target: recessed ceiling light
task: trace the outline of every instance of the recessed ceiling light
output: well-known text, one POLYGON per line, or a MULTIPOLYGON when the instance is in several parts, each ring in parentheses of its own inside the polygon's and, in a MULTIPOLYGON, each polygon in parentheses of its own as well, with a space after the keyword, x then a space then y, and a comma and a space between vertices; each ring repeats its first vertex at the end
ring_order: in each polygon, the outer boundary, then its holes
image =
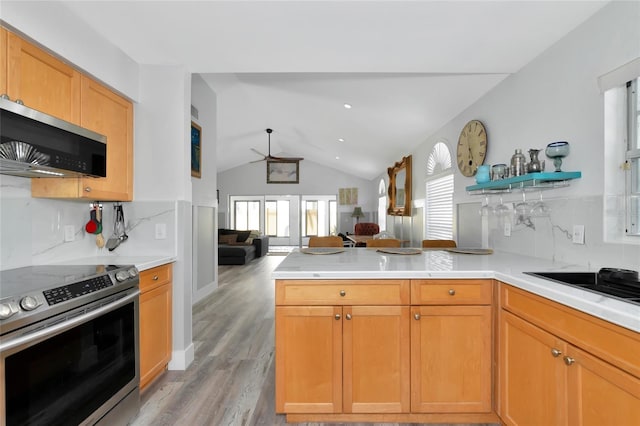
POLYGON ((338 140, 339 142, 343 142, 346 140, 343 138, 339 138, 338 140))
POLYGON ((344 108, 349 109, 353 108, 352 107, 352 105, 348 103, 345 103, 344 106, 344 108))
POLYGON ((340 160, 340 157, 338 156, 335 157, 336 160, 340 160))

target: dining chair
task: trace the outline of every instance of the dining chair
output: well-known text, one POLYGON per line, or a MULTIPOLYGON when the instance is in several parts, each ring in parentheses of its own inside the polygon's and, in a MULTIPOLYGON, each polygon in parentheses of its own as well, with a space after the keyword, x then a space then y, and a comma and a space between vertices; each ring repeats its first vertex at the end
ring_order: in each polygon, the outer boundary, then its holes
POLYGON ((343 247, 343 239, 338 236, 324 236, 322 237, 316 236, 309 237, 308 247, 343 247))
POLYGON ((456 241, 452 240, 422 240, 422 248, 445 248, 449 247, 453 248, 457 247, 456 241))
POLYGON ((401 247, 401 241, 398 239, 371 239, 366 242, 366 247, 397 247, 397 248, 401 247))

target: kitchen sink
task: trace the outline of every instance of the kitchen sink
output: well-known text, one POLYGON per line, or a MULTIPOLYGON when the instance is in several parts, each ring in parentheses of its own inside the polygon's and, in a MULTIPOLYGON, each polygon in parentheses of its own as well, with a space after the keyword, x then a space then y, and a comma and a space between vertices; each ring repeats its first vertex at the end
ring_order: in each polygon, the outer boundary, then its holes
POLYGON ((635 304, 640 304, 640 280, 638 272, 629 270, 613 268, 603 268, 598 272, 524 272, 526 274, 551 281, 579 288, 620 299, 635 304))

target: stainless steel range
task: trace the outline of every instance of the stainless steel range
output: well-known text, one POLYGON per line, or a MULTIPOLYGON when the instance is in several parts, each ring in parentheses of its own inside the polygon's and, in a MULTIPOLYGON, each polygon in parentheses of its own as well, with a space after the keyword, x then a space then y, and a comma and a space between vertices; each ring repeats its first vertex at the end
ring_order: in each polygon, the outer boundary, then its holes
POLYGON ((139 306, 138 271, 134 266, 94 265, 46 265, 0 271, 0 376, 3 380, 0 390, 0 424, 13 425, 91 425, 95 424, 124 425, 139 411, 139 345, 138 324, 139 306))

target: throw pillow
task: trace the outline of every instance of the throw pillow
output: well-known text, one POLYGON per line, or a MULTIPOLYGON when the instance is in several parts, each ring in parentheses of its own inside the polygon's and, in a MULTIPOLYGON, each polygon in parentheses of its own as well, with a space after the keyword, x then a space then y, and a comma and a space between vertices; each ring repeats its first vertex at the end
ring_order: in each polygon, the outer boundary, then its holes
POLYGON ((235 243, 237 240, 237 234, 229 234, 227 235, 220 235, 218 239, 219 240, 219 244, 226 244, 235 243))
POLYGON ((245 243, 250 244, 254 243, 253 242, 253 238, 252 237, 248 237, 245 241, 245 243))
POLYGON ((243 242, 249 237, 250 233, 250 231, 237 231, 237 241, 239 242, 243 242))

